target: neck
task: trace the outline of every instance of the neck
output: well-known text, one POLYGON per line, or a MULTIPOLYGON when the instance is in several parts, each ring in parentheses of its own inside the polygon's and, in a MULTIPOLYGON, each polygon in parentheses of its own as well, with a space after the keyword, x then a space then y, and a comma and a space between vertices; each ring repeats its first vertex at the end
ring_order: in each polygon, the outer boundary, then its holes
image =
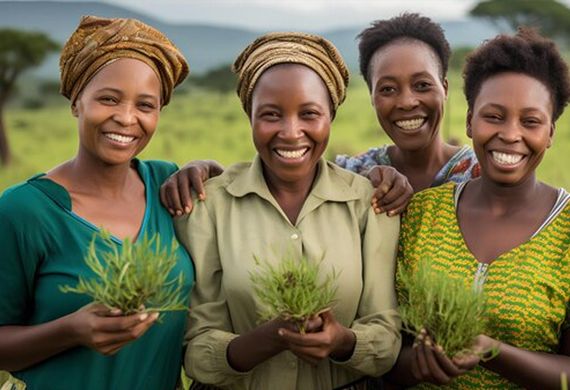
POLYGON ((535 204, 537 199, 542 196, 546 186, 537 180, 534 173, 522 182, 511 186, 501 185, 483 176, 472 181, 473 191, 474 196, 481 207, 486 208, 496 213, 509 213, 515 210, 524 209, 532 209, 535 204))
POLYGON ((130 180, 135 172, 131 168, 130 161, 123 164, 114 165, 108 164, 98 159, 94 158, 85 151, 80 150, 78 154, 73 160, 69 161, 69 173, 70 183, 73 183, 74 190, 80 189, 80 192, 87 193, 99 193, 102 197, 115 198, 123 197, 130 187, 130 180))
POLYGON ((397 147, 394 148, 393 161, 395 165, 400 165, 404 170, 423 171, 429 172, 435 169, 437 170, 447 162, 447 155, 453 147, 443 142, 440 137, 436 137, 433 142, 423 149, 415 150, 403 150, 397 147))

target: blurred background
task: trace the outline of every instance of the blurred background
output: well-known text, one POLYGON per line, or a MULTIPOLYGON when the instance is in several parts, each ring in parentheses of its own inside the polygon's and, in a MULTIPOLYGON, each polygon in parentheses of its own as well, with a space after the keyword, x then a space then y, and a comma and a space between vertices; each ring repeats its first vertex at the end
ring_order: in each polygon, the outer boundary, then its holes
MULTIPOLYGON (((433 0, 428 2, 420 0, 161 0, 53 1, 0 1, 0 191, 37 173, 45 171, 74 156, 77 146, 76 123, 70 112, 69 102, 58 94, 59 83, 58 56, 60 48, 77 25, 82 15, 137 18, 161 30, 182 50, 190 63, 191 75, 176 92, 172 102, 162 112, 158 131, 141 157, 149 159, 165 159, 181 164, 194 159, 215 159, 225 165, 251 159, 255 153, 251 140, 248 121, 234 92, 235 80, 229 69, 236 55, 258 35, 270 31, 294 30, 318 33, 328 38, 338 47, 351 69, 351 82, 346 102, 340 109, 334 123, 327 157, 333 159, 337 153, 354 154, 388 142, 376 120, 366 86, 358 72, 357 34, 374 20, 392 17, 406 11, 421 13, 440 22, 453 49, 449 76, 450 90, 442 131, 445 139, 452 139, 461 144, 470 142, 465 135, 466 104, 462 92, 461 70, 465 56, 475 46, 501 32, 512 32, 519 24, 532 25, 555 40, 568 58, 570 39, 570 0, 433 0)), ((570 155, 570 114, 566 114, 558 120, 554 143, 539 170, 539 176, 552 185, 570 187, 570 155)))

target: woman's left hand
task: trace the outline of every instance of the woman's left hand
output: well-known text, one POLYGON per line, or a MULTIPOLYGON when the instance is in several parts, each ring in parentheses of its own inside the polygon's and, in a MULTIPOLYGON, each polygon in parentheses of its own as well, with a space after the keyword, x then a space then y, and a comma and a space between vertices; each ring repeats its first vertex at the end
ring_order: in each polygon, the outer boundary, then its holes
POLYGON ((375 189, 371 204, 375 213, 379 214, 385 211, 389 217, 400 214, 404 211, 410 201, 413 194, 413 189, 406 177, 400 173, 395 168, 388 166, 380 166, 379 165, 371 168, 364 174, 371 182, 375 189))
POLYGON ((317 364, 321 361, 330 357, 336 360, 342 361, 350 358, 353 352, 356 341, 356 336, 351 330, 341 325, 335 318, 331 310, 319 314, 322 319, 322 328, 320 331, 303 334, 282 328, 278 332, 286 344, 288 349, 298 357, 312 364, 317 364))

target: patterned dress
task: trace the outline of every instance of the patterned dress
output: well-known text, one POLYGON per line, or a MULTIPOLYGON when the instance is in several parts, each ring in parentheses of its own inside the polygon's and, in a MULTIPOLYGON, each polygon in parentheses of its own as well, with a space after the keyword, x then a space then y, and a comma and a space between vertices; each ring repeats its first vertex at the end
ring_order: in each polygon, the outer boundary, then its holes
MULTIPOLYGON (((436 175, 430 187, 435 187, 450 181, 457 183, 461 183, 480 176, 480 170, 478 162, 473 150, 465 144, 441 169, 436 175)), ((359 174, 376 165, 382 165, 393 166, 388 153, 389 145, 371 148, 366 152, 353 157, 346 155, 338 155, 334 162, 341 167, 359 174)))
MULTIPOLYGON (((489 335, 505 343, 524 349, 549 353, 557 353, 561 330, 566 328, 567 306, 570 300, 570 208, 567 191, 560 190, 557 203, 543 225, 528 241, 496 258, 490 265, 484 266, 476 260, 465 244, 456 216, 456 184, 449 183, 442 186, 426 190, 415 195, 403 220, 398 258, 399 264, 412 264, 424 258, 430 258, 436 269, 452 277, 472 283, 477 279, 481 282, 489 301, 489 314, 493 325, 489 335)), ((454 380, 448 387, 459 389, 505 389, 518 387, 493 372, 477 366, 474 370, 454 380)), ((423 384, 416 388, 436 388, 432 385, 423 384)))

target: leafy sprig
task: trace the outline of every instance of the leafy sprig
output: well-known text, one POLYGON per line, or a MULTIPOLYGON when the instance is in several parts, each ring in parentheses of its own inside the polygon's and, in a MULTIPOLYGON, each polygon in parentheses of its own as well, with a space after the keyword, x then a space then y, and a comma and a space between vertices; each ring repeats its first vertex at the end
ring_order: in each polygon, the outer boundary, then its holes
POLYGON ((399 292, 400 310, 405 330, 416 337, 423 327, 428 331, 429 335, 442 347, 448 356, 454 356, 458 354, 474 352, 472 346, 477 335, 487 333, 488 325, 486 314, 486 298, 481 289, 468 285, 464 281, 451 278, 444 273, 434 269, 430 260, 424 259, 417 264, 417 269, 409 266, 401 266, 398 271, 398 277, 402 287, 399 292))
POLYGON ((250 272, 250 276, 256 294, 262 306, 260 314, 262 320, 270 320, 278 317, 294 322, 301 333, 305 332, 306 323, 311 317, 331 307, 334 302, 337 289, 336 283, 338 276, 334 269, 323 278, 320 277, 322 260, 318 262, 312 262, 305 258, 297 259, 293 256, 286 256, 275 266, 254 256, 255 262, 260 269, 256 272, 250 272))
POLYGON ((144 311, 160 312, 188 310, 187 297, 182 295, 182 290, 184 283, 184 276, 181 271, 178 277, 167 280, 170 273, 175 266, 177 261, 176 251, 179 246, 174 239, 169 248, 162 248, 159 233, 149 239, 146 235, 140 240, 135 243, 128 239, 123 240, 122 252, 112 238, 109 232, 102 230, 93 236, 85 261, 88 267, 95 273, 96 277, 90 279, 80 276, 77 286, 60 286, 60 290, 65 293, 71 293, 85 294, 93 298, 94 302, 100 303, 112 308, 118 308, 126 315, 144 311), (95 243, 99 238, 110 250, 98 254, 95 243))

